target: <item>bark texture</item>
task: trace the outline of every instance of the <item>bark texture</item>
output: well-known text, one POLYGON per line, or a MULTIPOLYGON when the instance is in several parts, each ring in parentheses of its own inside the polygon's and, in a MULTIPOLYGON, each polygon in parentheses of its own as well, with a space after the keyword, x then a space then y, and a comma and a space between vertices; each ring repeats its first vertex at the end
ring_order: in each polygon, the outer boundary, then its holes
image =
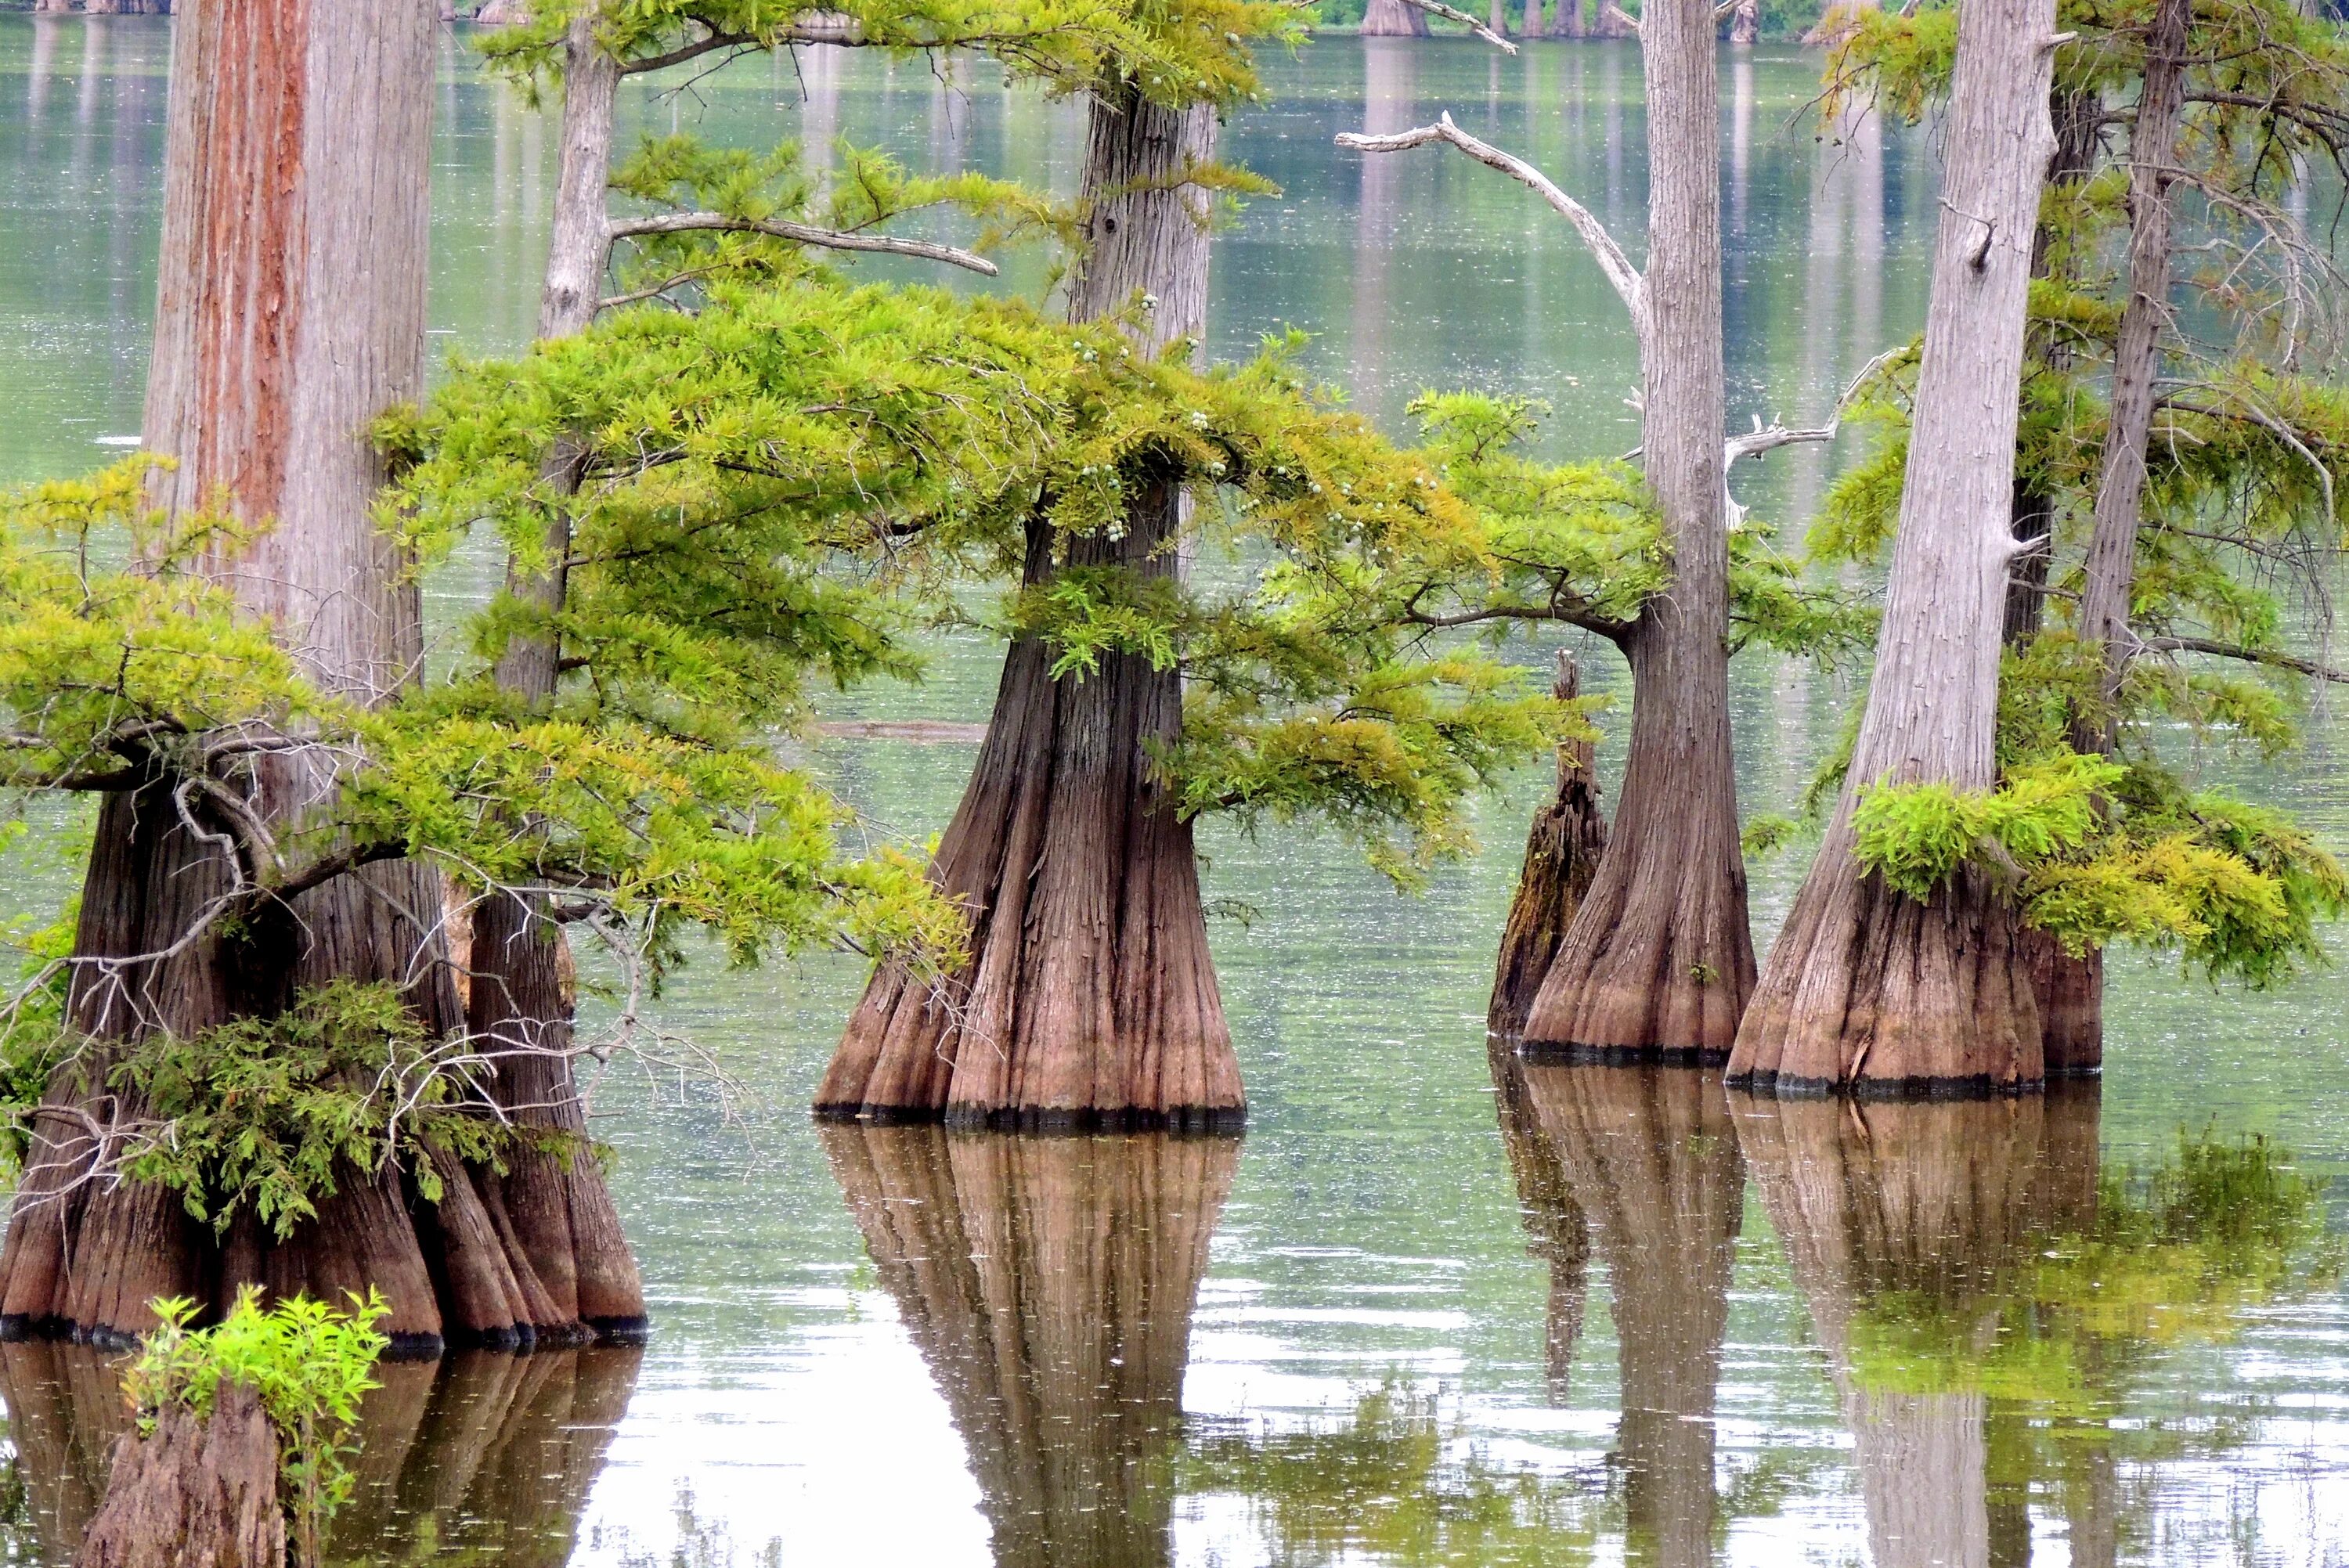
MULTIPOLYGON (((1226 1127, 1243 1119, 1246 1103, 1208 950, 1193 835, 1154 772, 1149 751, 1180 733, 1182 678, 1133 655, 1109 655, 1092 676, 1051 679, 1052 654, 1040 640, 1019 639, 1009 648, 995 708, 971 781, 932 866, 933 880, 963 906, 971 924, 969 965, 936 990, 895 965, 877 973, 854 1013, 817 1098, 818 1115, 1024 1127, 1226 1127)), ((1146 349, 1199 335, 1204 322, 1208 255, 1204 192, 1182 182, 1185 170, 1213 158, 1217 125, 1211 108, 1164 110, 1124 88, 1094 98, 1081 195, 1091 207, 1088 249, 1069 285, 1071 320, 1094 321, 1143 299, 1141 336, 1146 349)), ((1024 575, 1037 585, 1065 566, 1121 565, 1151 576, 1176 573, 1183 497, 1170 476, 1139 485, 1123 537, 1056 540, 1040 519, 1030 526, 1024 575)))
MULTIPOLYGON (((1574 740, 1557 748, 1557 791, 1536 816, 1529 830, 1523 866, 1502 937, 1487 1017, 1488 1033, 1509 1040, 1519 1037, 1560 944, 1589 889, 1607 840, 1591 742, 1574 740)), ((1563 701, 1578 694, 1579 674, 1570 653, 1559 651, 1554 693, 1563 701)))
POLYGON ((2008 563, 2024 311, 2040 194, 2054 143, 2048 111, 2053 0, 1982 0, 1961 11, 1931 294, 1899 522, 1873 676, 1844 794, 1737 1034, 1731 1078, 1764 1088, 1916 1094, 2023 1088, 2044 1078, 2042 1026, 2012 911, 2001 889, 1968 866, 1925 903, 1894 893, 1857 861, 1851 822, 1857 790, 1882 783, 1945 783, 1963 790, 1994 783, 1993 729, 2008 563))
POLYGON ((254 1392, 243 1383, 222 1386, 208 1419, 176 1407, 162 1413, 151 1438, 128 1430, 117 1440, 108 1489, 75 1559, 78 1568, 281 1568, 286 1560, 285 1529, 277 1497, 278 1448, 276 1438, 254 1392))
POLYGON ((1874 1562, 1891 1564, 1990 1565, 1994 1520, 1989 1441, 1993 1414, 1981 1392, 1911 1392, 1868 1386, 1853 1369, 1854 1326, 1873 1313, 1931 1322, 1984 1346, 1993 1339, 2016 1272, 2032 1266, 2045 1235, 2092 1221, 2096 1181, 2096 1106, 2093 1088, 2080 1093, 1947 1105, 1863 1106, 1738 1099, 1734 1128, 1828 1361, 1855 1442, 1874 1562))
POLYGON ((1672 548, 1672 587, 1646 604, 1624 643, 1633 673, 1632 727, 1622 791, 1606 851, 1524 1026, 1526 1041, 1718 1062, 1729 1051, 1755 975, 1732 761, 1727 680, 1727 536, 1725 532, 1719 98, 1713 7, 1703 0, 1661 0, 1643 11, 1641 46, 1647 90, 1650 162, 1650 258, 1642 290, 1643 463, 1672 548))
POLYGON ((1166 1563, 1172 1561, 1173 1459, 1179 1442, 1190 1320, 1212 1235, 1237 1165, 1238 1141, 1150 1134, 1121 1138, 1035 1138, 959 1134, 935 1128, 864 1126, 825 1129, 826 1150, 874 1262, 963 1438, 993 1536, 993 1561, 1004 1568, 1166 1563))
MULTIPOLYGON (((365 703, 383 700, 415 676, 422 644, 416 589, 369 510, 383 476, 366 428, 378 411, 421 393, 434 15, 428 0, 399 0, 344 17, 291 0, 241 5, 211 0, 183 8, 175 31, 161 273, 144 444, 179 462, 157 480, 156 502, 181 511, 222 496, 259 533, 206 563, 326 686, 365 703)), ((247 1220, 218 1241, 161 1189, 96 1179, 92 1126, 144 1113, 133 1096, 106 1097, 69 1070, 53 1083, 0 1258, 0 1334, 57 1332, 111 1341, 153 1327, 152 1298, 178 1295, 224 1305, 245 1283, 325 1298, 376 1285, 391 1306, 384 1326, 402 1350, 437 1351, 450 1336, 508 1343, 575 1326, 533 1283, 530 1249, 502 1219, 495 1185, 452 1169, 447 1200, 430 1210, 397 1174, 346 1173, 314 1221, 282 1243, 247 1220)), ((421 865, 385 862, 258 909, 237 928, 183 940, 232 884, 222 848, 176 809, 168 779, 106 798, 85 884, 69 1016, 100 1043, 282 1011, 300 989, 339 978, 398 982, 429 1032, 451 1032, 463 1022, 439 926, 440 878, 421 865)), ((336 787, 333 763, 298 753, 265 758, 247 785, 248 809, 281 834, 303 821, 336 787)))
POLYGON ((1532 1103, 1608 1271, 1619 1357, 1621 1414, 1616 1453, 1624 1473, 1627 1536, 1634 1555, 1667 1568, 1698 1568, 1710 1563, 1718 1509, 1714 1480, 1715 1409, 1736 1242, 1744 1211, 1744 1167, 1719 1076, 1641 1066, 1532 1064, 1524 1068, 1532 1103))
POLYGON ((1401 0, 1369 0, 1358 32, 1362 36, 1397 36, 1423 37, 1431 35, 1425 12, 1401 0))
MULTIPOLYGON (((573 1556, 587 1498, 634 1387, 641 1350, 598 1347, 517 1357, 495 1352, 463 1352, 435 1362, 386 1362, 361 1406, 352 1495, 328 1526, 326 1556, 329 1562, 414 1560, 450 1553, 529 1568, 562 1568, 573 1556)), ((35 1559, 56 1563, 69 1560, 97 1518, 118 1444, 135 1439, 119 1387, 120 1359, 91 1347, 46 1342, 0 1344, 0 1387, 26 1484, 35 1559)), ((270 1449, 274 1512, 274 1448, 270 1449)))

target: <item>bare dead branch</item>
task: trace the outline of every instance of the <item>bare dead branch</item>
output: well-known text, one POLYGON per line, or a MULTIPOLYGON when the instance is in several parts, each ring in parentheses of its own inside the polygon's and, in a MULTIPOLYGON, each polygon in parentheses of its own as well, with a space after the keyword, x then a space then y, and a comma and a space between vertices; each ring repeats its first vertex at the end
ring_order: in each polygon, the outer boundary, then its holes
POLYGON ((2202 638, 2165 635, 2137 639, 2144 650, 2197 653, 2287 670, 2326 682, 2349 685, 2349 671, 2275 651, 2251 648, 2202 638))
POLYGON ((1573 225, 1630 313, 1644 356, 1650 327, 1642 279, 1624 251, 1596 216, 1530 164, 1460 129, 1446 111, 1436 124, 1382 137, 1353 132, 1339 134, 1336 144, 1351 150, 1376 153, 1405 151, 1435 141, 1449 143, 1471 158, 1514 178, 1535 191, 1573 225))

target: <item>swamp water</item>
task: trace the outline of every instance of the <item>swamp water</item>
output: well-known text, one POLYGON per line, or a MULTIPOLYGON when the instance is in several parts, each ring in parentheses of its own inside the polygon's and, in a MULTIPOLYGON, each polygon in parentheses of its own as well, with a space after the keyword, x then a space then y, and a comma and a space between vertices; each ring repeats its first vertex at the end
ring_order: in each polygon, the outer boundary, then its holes
MULTIPOLYGON (((2333 1563, 2349 1557, 2349 1311, 2331 1237, 2349 1158, 2343 975, 2258 997, 2212 992, 2147 957, 2115 957, 2106 1079, 2013 1102, 1868 1108, 1733 1099, 1710 1075, 1495 1061, 1481 1030, 1489 968, 1537 778, 1482 814, 1488 854, 1403 900, 1323 841, 1205 834, 1221 981, 1252 1099, 1245 1140, 1002 1139, 809 1125, 802 1112, 862 977, 844 959, 752 975, 690 970, 661 1015, 759 1093, 751 1109, 616 1071, 597 1097, 656 1321, 650 1347, 390 1368, 370 1406, 360 1492, 336 1533, 342 1561, 1040 1565, 1407 1563, 2333 1563)), ((1538 162, 1641 251, 1639 63, 1628 46, 1539 45, 1511 60, 1464 43, 1332 40, 1269 67, 1272 101, 1235 119, 1226 153, 1278 181, 1218 239, 1211 352, 1232 356, 1289 325, 1313 334, 1304 356, 1394 431, 1420 387, 1470 384, 1549 398, 1551 453, 1604 455, 1630 446, 1634 350, 1616 301, 1559 221, 1500 177, 1436 150, 1365 163, 1330 146, 1341 129, 1401 129, 1439 111, 1538 162)), ((0 15, 0 481, 83 470, 137 431, 157 240, 167 22, 0 15)), ((1816 57, 1769 48, 1723 58, 1731 417, 1813 421, 1859 363, 1920 323, 1933 193, 1926 139, 1864 125, 1842 146, 1789 126, 1814 87, 1816 57)), ((754 146, 791 134, 886 143, 916 166, 957 164, 1071 187, 1081 126, 1072 108, 1002 93, 988 73, 812 52, 634 93, 636 125, 754 146)), ((534 311, 552 134, 450 47, 435 157, 434 341, 482 352, 518 346, 534 311)), ((0 1477, 0 1554, 55 1563, 69 1556, 122 1416, 105 1358, 63 1346, 0 1346, 13 1463, 0 1477)), ((1839 682, 1757 657, 1738 665, 1736 729, 1749 813, 1791 805, 1849 700, 1839 682)), ((862 739, 819 744, 810 759, 883 829, 918 837, 944 825, 969 765, 968 747, 862 739)), ((2311 746, 2280 770, 2209 758, 2205 775, 2304 813, 2349 851, 2339 721, 2318 715, 2311 746)), ((925 687, 860 694, 834 717, 982 720, 993 690, 988 645, 947 638, 925 687)), ((1805 448, 1746 467, 1738 490, 1762 518, 1806 516, 1836 459, 1805 448)), ((70 887, 73 869, 35 846, 12 857, 9 903, 30 909, 70 887)), ((1756 931, 1774 930, 1801 874, 1801 846, 1753 867, 1756 931)), ((486 561, 436 583, 441 605, 484 592, 486 561)), ((1619 663, 1582 646, 1593 684, 1619 690, 1619 663)))

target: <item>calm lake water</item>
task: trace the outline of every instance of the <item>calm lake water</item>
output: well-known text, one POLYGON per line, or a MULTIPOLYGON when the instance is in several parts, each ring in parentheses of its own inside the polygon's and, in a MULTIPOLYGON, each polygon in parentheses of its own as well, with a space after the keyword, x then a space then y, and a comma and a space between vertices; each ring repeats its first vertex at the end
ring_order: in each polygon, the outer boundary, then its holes
MULTIPOLYGON (((1421 1563, 2331 1564, 2349 1558, 2349 1312, 2334 1253, 2349 1161, 2344 977, 2332 972, 2268 996, 2214 992, 2149 957, 2115 955, 2106 1079, 2014 1103, 1854 1108, 1734 1100, 1707 1074, 1495 1062, 1481 1029, 1489 968, 1537 778, 1482 813, 1488 853, 1407 900, 1309 836, 1206 834, 1216 948, 1254 1116, 1245 1140, 1006 1139, 810 1126, 802 1111, 862 975, 843 959, 745 976, 705 965, 677 986, 666 1021, 719 1053, 758 1103, 616 1075, 597 1099, 657 1321, 650 1348, 394 1368, 371 1405, 360 1496, 337 1531, 347 1561, 1009 1565, 1421 1563), (2270 1147, 2291 1150, 2311 1195, 2268 1168, 2270 1147)), ((1226 154, 1278 181, 1219 237, 1210 336, 1223 356, 1291 325, 1313 335, 1307 357, 1398 434, 1419 388, 1467 384, 1548 398, 1555 454, 1613 454, 1632 444, 1633 346, 1616 301, 1559 221, 1499 176, 1435 152, 1364 163, 1330 145, 1339 129, 1400 129, 1441 111, 1543 165, 1640 250, 1644 158, 1637 57, 1625 46, 1536 45, 1513 60, 1465 43, 1329 39, 1268 67, 1272 101, 1234 119, 1226 154)), ((137 432, 157 247, 167 22, 0 15, 0 481, 83 470, 137 432)), ((1933 194, 1927 139, 1866 124, 1837 146, 1796 125, 1816 59, 1767 48, 1723 58, 1732 419, 1816 418, 1858 364, 1920 323, 1933 194)), ((1001 91, 991 73, 815 52, 632 94, 636 125, 758 146, 789 135, 885 143, 921 167, 957 164, 1071 188, 1081 139, 1073 109, 1001 91)), ((447 50, 435 166, 434 332, 450 349, 512 350, 529 329, 551 186, 549 126, 473 71, 459 38, 447 50)), ((0 1346, 15 1463, 0 1479, 0 1548, 14 1561, 67 1559, 121 1417, 105 1363, 85 1351, 0 1346)), ((1737 728, 1746 810, 1789 807, 1850 696, 1837 680, 1755 658, 1737 671, 1737 728)), ((879 825, 915 838, 943 827, 971 759, 968 748, 862 741, 818 747, 810 759, 879 825)), ((2349 852, 2341 726, 2316 714, 2309 748, 2282 769, 2200 758, 2203 775, 2303 813, 2349 852)), ((995 666, 983 643, 944 641, 924 686, 860 693, 843 714, 983 719, 995 666)), ((1738 479, 1742 500, 1798 526, 1846 449, 1784 453, 1738 479)), ((1775 929, 1803 869, 1801 845, 1754 867, 1757 937, 1775 929)), ((73 873, 32 850, 7 871, 15 903, 55 895, 73 873)), ((1580 650, 1601 687, 1620 689, 1620 665, 1597 645, 1580 650)), ((439 585, 442 607, 481 592, 479 562, 439 585)), ((1028 257, 1002 286, 1036 287, 1046 261, 1028 257)))

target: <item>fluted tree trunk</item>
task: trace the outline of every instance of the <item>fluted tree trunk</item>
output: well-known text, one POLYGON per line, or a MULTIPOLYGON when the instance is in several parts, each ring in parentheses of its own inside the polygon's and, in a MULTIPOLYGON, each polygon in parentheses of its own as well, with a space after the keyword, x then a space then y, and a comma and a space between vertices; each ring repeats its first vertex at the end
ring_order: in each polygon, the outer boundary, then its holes
POLYGON ((1728 708, 1727 580, 1718 85, 1713 7, 1703 0, 1660 0, 1645 8, 1641 38, 1650 150, 1650 253, 1638 298, 1644 387, 1643 469, 1661 511, 1672 558, 1672 587, 1649 601, 1621 642, 1633 670, 1632 727, 1619 804, 1593 882, 1568 930, 1526 1023, 1526 1041, 1716 1060, 1727 1054, 1755 975, 1736 806, 1728 708))
POLYGON ((2054 141, 2048 113, 2053 0, 1975 0, 1961 10, 1931 296, 1899 520, 1873 677, 1842 798, 1738 1032, 1729 1070, 1733 1080, 1779 1089, 1837 1088, 1908 1094, 2036 1085, 2045 1075, 2040 1022, 2014 915, 2002 892, 1970 864, 1926 903, 1896 892, 1857 861, 1851 817, 1858 791, 1882 783, 1991 788, 2000 652, 2008 567, 2017 550, 2011 530, 2015 439, 2033 233, 2054 141))
POLYGON ((867 1126, 825 1129, 825 1148, 875 1267, 962 1435, 999 1568, 1072 1568, 1172 1563, 1173 1460, 1179 1440, 1191 1315, 1239 1154, 1236 1139, 1169 1137, 1036 1138, 867 1126))
MULTIPOLYGON (((931 868, 933 877, 971 921, 970 962, 938 992, 895 965, 876 974, 853 1016, 817 1097, 819 1115, 1050 1127, 1236 1125, 1245 1115, 1245 1096, 1209 954, 1192 830, 1154 770, 1151 753, 1180 732, 1181 674, 1117 653, 1085 678, 1051 678, 1052 652, 1037 637, 1020 637, 1009 648, 993 716, 970 783, 931 868)), ((1148 295, 1141 346, 1152 351, 1203 331, 1209 253, 1205 193, 1185 177, 1214 157, 1218 120, 1212 106, 1170 108, 1148 102, 1129 84, 1111 84, 1092 98, 1081 197, 1090 207, 1089 245, 1069 286, 1071 320, 1093 322, 1148 295)), ((1137 485, 1123 536, 1058 539, 1040 518, 1030 525, 1023 575, 1032 588, 1065 568, 1118 566, 1149 577, 1177 572, 1183 496, 1170 474, 1137 485)))
MULTIPOLYGON (((235 5, 214 0, 183 8, 175 35, 160 294, 144 443, 178 464, 157 480, 156 502, 181 512, 224 494, 238 515, 266 527, 205 564, 326 688, 362 703, 382 702, 416 677, 423 649, 417 586, 370 510, 383 476, 367 426, 387 407, 421 393, 434 17, 430 0, 404 0, 334 16, 292 0, 235 5)), ((222 1239, 190 1220, 174 1193, 139 1182, 85 1181, 98 1151, 86 1132, 83 1079, 66 1072, 53 1087, 0 1260, 0 1330, 117 1338, 152 1326, 151 1300, 171 1295, 224 1305, 245 1283, 332 1300, 375 1286, 390 1305, 384 1326, 401 1348, 435 1351, 450 1339, 506 1344, 575 1326, 575 1315, 549 1305, 494 1180, 449 1161, 440 1203, 423 1204, 399 1171, 344 1171, 313 1219, 281 1242, 246 1212, 222 1239)), ((395 983, 433 1037, 464 1026, 440 930, 441 879, 426 865, 392 861, 342 874, 234 923, 205 924, 211 905, 233 887, 221 834, 184 819, 160 779, 104 799, 84 892, 67 1021, 76 1031, 105 1043, 275 1015, 305 989, 339 979, 395 983)), ((284 839, 335 792, 336 763, 317 752, 295 750, 263 758, 247 786, 248 808, 284 839)), ((144 1110, 129 1093, 101 1110, 133 1119, 144 1110)))

